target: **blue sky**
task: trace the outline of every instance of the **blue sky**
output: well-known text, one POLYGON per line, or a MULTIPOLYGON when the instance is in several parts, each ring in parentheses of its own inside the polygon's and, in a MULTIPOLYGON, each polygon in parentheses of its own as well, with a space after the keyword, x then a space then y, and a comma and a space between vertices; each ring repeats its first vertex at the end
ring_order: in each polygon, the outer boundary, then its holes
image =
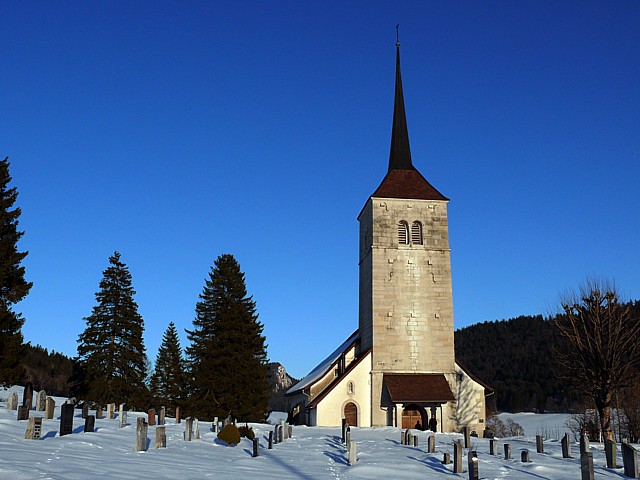
POLYGON ((176 322, 186 347, 184 328, 191 328, 195 304, 215 257, 231 252, 240 262, 265 327, 270 359, 281 362, 294 376, 303 376, 358 327, 358 213, 387 170, 392 118, 396 24, 400 24, 403 81, 413 162, 423 175, 448 198, 456 329, 477 322, 551 311, 560 293, 592 275, 614 279, 627 298, 640 299, 638 236, 640 232, 640 2, 501 2, 212 2, 4 2, 0 6, 0 155, 10 157, 13 185, 18 187, 27 279, 35 283, 28 297, 16 307, 25 316, 24 339, 73 356, 109 256, 117 249, 132 273, 138 307, 145 320, 145 342, 152 361, 169 322, 176 322))

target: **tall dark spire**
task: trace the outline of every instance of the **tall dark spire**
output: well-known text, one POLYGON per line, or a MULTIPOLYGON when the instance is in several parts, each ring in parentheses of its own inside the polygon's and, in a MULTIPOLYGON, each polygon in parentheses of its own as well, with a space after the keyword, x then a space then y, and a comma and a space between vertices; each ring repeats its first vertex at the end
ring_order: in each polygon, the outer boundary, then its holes
POLYGON ((413 170, 414 168, 412 163, 404 103, 400 64, 400 43, 396 42, 396 71, 395 94, 391 145, 388 170, 413 170))

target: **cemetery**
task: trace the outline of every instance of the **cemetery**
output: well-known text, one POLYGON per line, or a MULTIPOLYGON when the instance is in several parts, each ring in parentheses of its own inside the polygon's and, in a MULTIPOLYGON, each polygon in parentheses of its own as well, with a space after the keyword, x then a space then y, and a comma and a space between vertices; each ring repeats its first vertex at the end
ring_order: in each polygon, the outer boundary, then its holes
POLYGON ((115 478, 174 478, 175 471, 182 471, 184 478, 201 478, 205 472, 214 472, 222 478, 232 478, 237 475, 260 478, 392 478, 396 479, 487 478, 543 478, 553 480, 608 478, 639 478, 637 445, 588 442, 588 439, 575 440, 559 425, 544 430, 531 424, 533 418, 558 422, 562 415, 519 414, 530 423, 523 436, 500 439, 479 438, 468 432, 444 433, 387 427, 380 428, 334 427, 291 426, 283 418, 270 418, 271 423, 236 424, 246 434, 233 447, 218 439, 218 432, 230 425, 228 420, 184 418, 178 423, 174 417, 156 421, 161 411, 130 412, 125 405, 106 407, 115 413, 99 419, 94 409, 83 408, 64 398, 55 397, 32 403, 25 420, 18 420, 18 406, 28 406, 21 386, 0 391, 0 469, 4 478, 32 478, 40 476, 70 479, 81 479, 96 476, 115 478), (52 419, 38 405, 51 406, 55 403, 52 419), (548 438, 539 431, 554 431, 559 438, 548 438))

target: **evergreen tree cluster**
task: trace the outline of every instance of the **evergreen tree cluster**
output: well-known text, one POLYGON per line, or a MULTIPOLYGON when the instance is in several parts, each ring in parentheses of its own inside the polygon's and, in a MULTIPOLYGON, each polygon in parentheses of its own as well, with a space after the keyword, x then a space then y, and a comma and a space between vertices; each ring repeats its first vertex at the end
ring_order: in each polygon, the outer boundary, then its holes
POLYGON ((171 414, 175 413, 175 407, 183 404, 186 396, 187 387, 186 366, 175 323, 171 322, 164 334, 156 359, 154 372, 151 378, 150 387, 154 402, 167 407, 167 413, 171 414))

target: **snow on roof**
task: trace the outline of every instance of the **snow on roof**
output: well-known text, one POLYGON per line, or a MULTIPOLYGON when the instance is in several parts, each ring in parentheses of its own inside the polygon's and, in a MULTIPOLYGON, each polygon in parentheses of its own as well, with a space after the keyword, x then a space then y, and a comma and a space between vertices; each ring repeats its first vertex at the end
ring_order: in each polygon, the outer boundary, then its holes
POLYGON ((306 376, 287 390, 286 395, 290 395, 308 387, 323 377, 329 369, 355 340, 359 337, 359 330, 356 330, 350 337, 317 366, 306 376))

